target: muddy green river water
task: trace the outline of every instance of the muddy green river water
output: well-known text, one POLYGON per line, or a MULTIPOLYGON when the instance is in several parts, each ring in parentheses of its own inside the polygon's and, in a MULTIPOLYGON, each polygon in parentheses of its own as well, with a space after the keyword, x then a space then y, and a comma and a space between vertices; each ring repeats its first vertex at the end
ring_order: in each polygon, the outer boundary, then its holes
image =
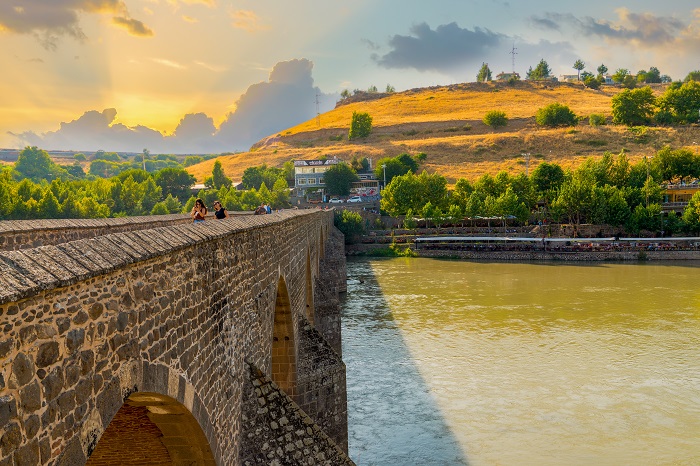
POLYGON ((343 355, 347 368, 350 457, 360 465, 700 465, 700 263, 586 264, 494 263, 399 258, 348 261, 348 292, 343 304, 343 355))

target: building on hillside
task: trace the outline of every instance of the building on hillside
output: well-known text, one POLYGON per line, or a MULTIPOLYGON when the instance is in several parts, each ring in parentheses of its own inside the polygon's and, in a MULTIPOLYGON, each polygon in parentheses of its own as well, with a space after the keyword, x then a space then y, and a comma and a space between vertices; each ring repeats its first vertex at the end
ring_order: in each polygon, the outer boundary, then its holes
POLYGON ((370 170, 357 172, 359 180, 352 183, 351 188, 352 192, 362 196, 371 196, 379 194, 379 181, 373 171, 369 169, 370 170))
POLYGON ((341 162, 338 158, 323 160, 294 160, 295 175, 295 185, 292 195, 298 197, 305 197, 309 190, 319 193, 321 197, 325 194, 325 186, 324 173, 331 167, 341 162))
POLYGON ((690 183, 671 184, 665 185, 664 197, 662 206, 663 210, 676 210, 680 211, 684 209, 694 194, 700 192, 700 183, 696 180, 690 183))
POLYGON ((515 72, 510 73, 502 72, 495 76, 496 77, 495 81, 508 81, 511 79, 521 80, 519 73, 515 72))
POLYGON ((578 82, 579 80, 579 76, 577 75, 560 75, 559 77, 559 81, 562 82, 578 82))

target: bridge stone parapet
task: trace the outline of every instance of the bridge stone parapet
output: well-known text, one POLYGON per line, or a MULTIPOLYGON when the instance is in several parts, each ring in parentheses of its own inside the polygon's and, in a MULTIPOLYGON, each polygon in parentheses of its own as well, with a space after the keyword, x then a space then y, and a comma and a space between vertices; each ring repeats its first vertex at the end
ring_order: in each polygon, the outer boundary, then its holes
POLYGON ((185 214, 166 215, 129 217, 94 219, 49 219, 0 221, 0 250, 8 250, 27 249, 47 245, 53 245, 115 233, 148 229, 166 226, 192 223, 190 216, 185 214))
POLYGON ((327 305, 345 285, 342 235, 333 228, 331 211, 290 211, 281 213, 123 232, 36 248, 0 252, 0 446, 0 465, 41 464, 104 464, 105 453, 126 448, 129 455, 160 451, 174 463, 236 465, 250 461, 251 453, 263 448, 255 432, 291 421, 289 410, 295 405, 294 423, 305 423, 310 431, 274 437, 275 447, 295 453, 285 458, 295 464, 353 464, 347 457, 347 415, 344 366, 340 354, 339 308, 327 305), (164 434, 153 438, 164 448, 129 447, 119 428, 107 429, 126 409, 131 419, 146 419, 164 434), (279 390, 281 408, 263 414, 251 408, 256 383, 279 390), (180 410, 195 419, 191 423, 173 426, 173 419, 179 419, 180 410))

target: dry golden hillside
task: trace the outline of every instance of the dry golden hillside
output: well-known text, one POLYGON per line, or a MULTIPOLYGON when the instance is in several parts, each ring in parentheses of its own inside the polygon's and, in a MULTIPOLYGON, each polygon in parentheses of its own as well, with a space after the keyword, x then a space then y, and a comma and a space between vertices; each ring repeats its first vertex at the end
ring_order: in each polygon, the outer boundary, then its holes
MULTIPOLYGON (((651 155, 664 146, 681 147, 694 147, 693 142, 700 143, 698 127, 630 129, 624 126, 610 125, 594 127, 588 125, 588 116, 593 113, 605 115, 610 122, 612 96, 619 92, 619 88, 605 86, 596 92, 576 84, 519 82, 514 86, 494 83, 482 84, 473 83, 411 90, 344 104, 313 119, 260 141, 248 152, 218 157, 227 176, 239 181, 245 168, 265 163, 271 166, 280 166, 286 161, 296 159, 316 159, 322 156, 349 159, 355 156, 376 160, 406 152, 412 154, 423 152, 427 154, 427 169, 445 175, 451 183, 462 177, 475 179, 485 173, 494 174, 501 170, 517 173, 525 171, 529 152, 530 170, 542 161, 555 162, 564 167, 575 167, 588 157, 601 155, 607 151, 615 153, 625 150, 632 160, 651 155), (538 109, 555 102, 566 105, 584 120, 576 128, 545 129, 537 126, 533 118, 538 109), (367 139, 348 141, 347 137, 352 111, 368 112, 373 118, 373 132, 367 139), (482 123, 483 116, 490 110, 504 111, 509 119, 508 125, 495 131, 482 123)), ((214 159, 188 168, 200 181, 211 174, 214 159)))

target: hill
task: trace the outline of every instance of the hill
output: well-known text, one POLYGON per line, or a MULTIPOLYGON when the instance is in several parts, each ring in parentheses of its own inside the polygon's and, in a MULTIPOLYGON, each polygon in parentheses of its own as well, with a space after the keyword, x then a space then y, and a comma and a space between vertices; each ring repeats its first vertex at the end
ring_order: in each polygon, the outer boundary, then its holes
MULTIPOLYGON (((692 148, 699 135, 697 126, 668 128, 664 127, 630 128, 611 124, 596 127, 588 125, 588 116, 593 113, 605 115, 609 124, 611 119, 611 99, 621 88, 606 85, 599 90, 592 90, 575 83, 541 83, 524 81, 511 85, 503 83, 471 83, 410 90, 398 93, 354 96, 338 104, 335 109, 259 142, 248 152, 218 157, 226 174, 233 179, 240 179, 245 168, 266 163, 270 166, 278 166, 291 159, 315 159, 325 156, 348 160, 355 156, 371 158, 374 162, 383 157, 423 152, 428 155, 426 166, 429 171, 441 173, 452 183, 461 178, 475 179, 485 173, 494 174, 502 170, 517 173, 526 171, 526 154, 530 154, 530 170, 542 161, 557 163, 563 167, 575 167, 590 156, 599 156, 608 151, 615 153, 625 150, 632 161, 652 155, 665 145, 692 148), (535 122, 534 115, 538 109, 555 102, 566 105, 583 119, 577 127, 550 129, 539 127, 535 122), (348 141, 347 136, 353 111, 369 113, 373 119, 373 132, 367 139, 348 141), (508 125, 495 131, 482 123, 483 116, 490 110, 504 111, 509 119, 508 125)), ((187 169, 200 181, 210 175, 214 161, 210 160, 187 169)), ((660 84, 654 91, 659 95, 665 90, 660 84)))

